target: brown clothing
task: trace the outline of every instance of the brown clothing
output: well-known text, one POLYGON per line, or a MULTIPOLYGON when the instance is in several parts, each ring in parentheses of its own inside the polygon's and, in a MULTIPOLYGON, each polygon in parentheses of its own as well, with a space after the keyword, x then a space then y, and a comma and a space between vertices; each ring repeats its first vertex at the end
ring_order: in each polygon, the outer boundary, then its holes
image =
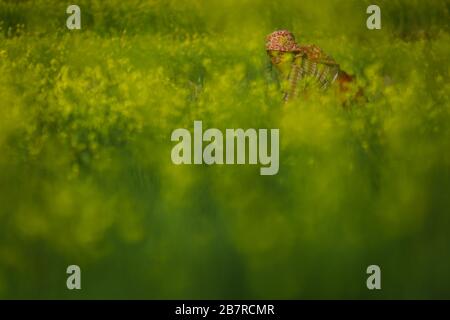
MULTIPOLYGON (((300 50, 296 55, 289 74, 286 79, 280 79, 283 81, 287 81, 288 85, 283 88, 283 99, 285 102, 297 97, 301 93, 311 89, 316 89, 324 91, 336 82, 338 84, 337 89, 345 101, 345 95, 350 89, 350 84, 354 81, 354 77, 343 71, 333 58, 327 55, 317 46, 312 45, 310 46, 302 46, 300 50)), ((358 96, 362 94, 362 90, 359 91, 358 96)))
POLYGON ((283 97, 284 101, 287 101, 298 96, 299 93, 305 91, 310 88, 315 88, 321 90, 325 90, 339 78, 343 75, 349 76, 342 72, 339 66, 332 57, 328 56, 319 48, 316 46, 313 45, 309 46, 302 46, 300 52, 296 54, 295 59, 287 79, 289 84, 288 89, 283 92, 283 97))

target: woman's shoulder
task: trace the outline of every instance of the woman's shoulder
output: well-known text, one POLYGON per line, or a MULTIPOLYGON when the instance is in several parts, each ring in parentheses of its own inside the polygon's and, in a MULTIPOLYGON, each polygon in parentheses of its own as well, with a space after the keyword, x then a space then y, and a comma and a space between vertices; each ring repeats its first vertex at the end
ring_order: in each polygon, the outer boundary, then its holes
POLYGON ((312 60, 320 59, 324 54, 323 50, 319 47, 313 44, 309 45, 304 45, 300 46, 300 53, 304 55, 309 59, 314 59, 312 60))
POLYGON ((321 62, 329 64, 334 64, 336 63, 332 57, 328 55, 319 47, 313 44, 309 45, 304 45, 300 47, 300 55, 310 60, 317 62, 321 62))

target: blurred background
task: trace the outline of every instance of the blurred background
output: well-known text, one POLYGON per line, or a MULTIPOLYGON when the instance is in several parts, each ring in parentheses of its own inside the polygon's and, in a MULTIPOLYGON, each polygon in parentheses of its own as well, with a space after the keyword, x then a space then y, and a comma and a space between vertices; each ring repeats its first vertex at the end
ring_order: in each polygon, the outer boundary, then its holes
POLYGON ((450 4, 447 0, 331 1, 208 0, 162 1, 79 0, 82 30, 66 29, 68 1, 0 1, 0 261, 0 298, 75 299, 123 298, 162 299, 271 299, 352 298, 359 299, 450 298, 450 149, 449 104, 450 4), (277 29, 293 30, 300 44, 315 44, 334 57, 348 73, 355 75, 369 102, 345 108, 330 94, 282 106, 279 91, 266 81, 265 70, 268 62, 264 48, 265 35, 277 29), (259 166, 174 166, 170 159, 172 130, 183 127, 192 130, 193 120, 202 120, 204 128, 280 128, 280 170, 276 176, 259 176, 259 166), (366 287, 366 267, 372 264, 381 266, 382 291, 369 291, 366 287), (82 291, 66 289, 66 267, 72 264, 81 266, 82 291), (373 3, 381 7, 382 30, 368 30, 366 8, 373 3))

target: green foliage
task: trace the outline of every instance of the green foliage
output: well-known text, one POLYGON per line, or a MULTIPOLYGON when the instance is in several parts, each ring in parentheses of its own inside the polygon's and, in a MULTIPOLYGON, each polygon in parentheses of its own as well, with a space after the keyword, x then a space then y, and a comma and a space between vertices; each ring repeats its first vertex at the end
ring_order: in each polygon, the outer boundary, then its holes
POLYGON ((82 9, 82 31, 70 31, 65 28, 65 3, 58 1, 0 1, 0 101, 2 113, 0 120, 0 298, 412 298, 450 298, 449 214, 450 167, 449 57, 450 49, 449 10, 448 1, 381 1, 383 30, 370 32, 365 26, 367 1, 265 1, 261 0, 239 1, 77 1, 82 9), (331 55, 363 86, 368 102, 343 108, 332 93, 283 106, 279 92, 265 81, 264 35, 278 28, 292 28, 300 43, 314 43, 331 55), (202 120, 204 126, 222 128, 281 128, 280 170, 277 176, 260 176, 258 166, 174 166, 170 159, 170 132, 179 127, 192 128, 193 120, 202 120), (366 266, 376 263, 382 267, 383 291, 374 293, 365 289, 366 266), (65 267, 77 263, 82 269, 82 292, 70 292, 65 287, 65 267))

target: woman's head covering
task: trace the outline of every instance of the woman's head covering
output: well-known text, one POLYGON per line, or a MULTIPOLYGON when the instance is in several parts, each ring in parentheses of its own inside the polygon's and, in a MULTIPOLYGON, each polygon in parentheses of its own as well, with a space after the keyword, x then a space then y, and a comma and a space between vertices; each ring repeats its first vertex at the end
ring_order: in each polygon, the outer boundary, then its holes
POLYGON ((286 30, 280 30, 273 32, 266 37, 266 49, 267 51, 271 50, 287 52, 294 52, 301 51, 301 47, 296 43, 294 35, 290 31, 286 30))

